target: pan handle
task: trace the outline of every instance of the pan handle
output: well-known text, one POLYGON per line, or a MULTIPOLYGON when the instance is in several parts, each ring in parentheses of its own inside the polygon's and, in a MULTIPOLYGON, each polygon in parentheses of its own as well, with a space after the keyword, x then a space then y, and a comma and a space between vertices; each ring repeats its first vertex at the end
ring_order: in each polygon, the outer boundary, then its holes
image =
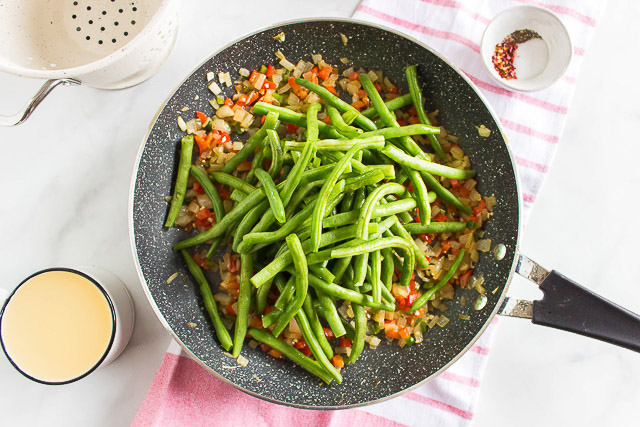
POLYGON ((19 112, 11 116, 0 116, 0 126, 12 126, 20 124, 29 117, 40 103, 53 89, 59 85, 79 85, 81 81, 69 78, 65 78, 63 79, 57 79, 47 80, 26 106, 19 112))
POLYGON ((517 317, 531 318, 533 323, 568 331, 600 340, 635 351, 640 352, 640 316, 594 293, 555 271, 548 272, 543 268, 523 255, 519 255, 516 272, 537 283, 544 294, 542 299, 531 302, 507 298, 499 310, 500 314, 517 317))

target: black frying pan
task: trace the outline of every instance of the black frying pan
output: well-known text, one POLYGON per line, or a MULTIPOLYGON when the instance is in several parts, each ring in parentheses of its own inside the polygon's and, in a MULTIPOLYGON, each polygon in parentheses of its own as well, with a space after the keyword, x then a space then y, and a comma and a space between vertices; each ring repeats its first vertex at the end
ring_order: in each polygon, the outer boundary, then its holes
MULTIPOLYGON (((161 109, 140 152, 131 193, 131 234, 133 250, 145 291, 160 320, 189 354, 217 377, 248 393, 270 401, 306 408, 344 408, 381 401, 415 387, 435 377, 461 356, 476 341, 494 315, 500 311, 506 314, 533 318, 534 322, 590 335, 640 351, 640 320, 636 316, 600 299, 554 272, 548 273, 518 253, 520 198, 514 164, 498 121, 479 92, 467 78, 428 47, 403 35, 364 23, 334 19, 302 21, 279 25, 248 36, 213 55, 184 80, 161 109), (382 70, 406 93, 404 67, 417 63, 429 111, 439 109, 441 124, 460 138, 460 144, 477 172, 479 192, 486 195, 495 194, 497 201, 493 218, 483 227, 494 246, 501 243, 506 246, 506 256, 498 262, 489 254, 482 255, 474 271, 485 276, 488 301, 484 309, 475 312, 469 305, 449 304, 447 315, 452 321, 444 328, 434 328, 425 335, 427 342, 402 349, 384 342, 374 351, 366 349, 358 361, 343 370, 343 384, 319 385, 319 380, 286 359, 275 359, 245 345, 243 355, 250 361, 246 368, 224 369, 232 363, 218 344, 195 287, 180 257, 171 250, 172 245, 186 237, 183 231, 163 228, 167 209, 166 196, 172 194, 177 148, 182 135, 175 122, 183 109, 209 111, 206 73, 258 68, 262 63, 274 63, 276 50, 281 50, 290 60, 309 59, 311 54, 320 52, 328 63, 342 65, 339 58, 348 57, 354 66, 382 70), (546 298, 534 303, 505 299, 504 294, 515 269, 540 283, 546 298), (483 124, 492 131, 489 138, 480 138, 474 126, 483 124), (587 306, 603 321, 584 320, 582 316, 587 306), (276 42, 272 37, 284 30, 286 37, 285 43, 276 42), (177 271, 180 277, 168 285, 165 281, 177 271), (339 32, 350 37, 347 46, 343 45, 339 32), (459 320, 459 313, 470 314, 471 320, 459 320)), ((456 300, 464 296, 471 302, 476 292, 457 289, 456 300)), ((215 286, 217 278, 212 274, 209 281, 215 286)))

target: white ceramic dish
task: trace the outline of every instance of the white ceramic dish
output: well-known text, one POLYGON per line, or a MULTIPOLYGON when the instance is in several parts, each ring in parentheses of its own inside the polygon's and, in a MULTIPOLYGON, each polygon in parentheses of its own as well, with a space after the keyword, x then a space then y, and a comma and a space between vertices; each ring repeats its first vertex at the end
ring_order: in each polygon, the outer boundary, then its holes
POLYGON ((482 60, 489 74, 502 85, 510 89, 520 91, 536 91, 546 88, 555 82, 565 73, 572 59, 573 48, 568 31, 560 19, 552 12, 547 9, 535 6, 523 5, 507 9, 496 15, 486 28, 481 41, 481 54, 482 60), (496 45, 504 40, 507 36, 516 31, 525 29, 532 30, 540 35, 542 39, 535 39, 518 45, 515 56, 514 62, 517 78, 508 80, 500 76, 494 67, 492 60, 496 45))
POLYGON ((177 17, 179 2, 174 0, 67 0, 63 1, 31 0, 3 2, 0 5, 0 24, 3 29, 3 35, 0 39, 0 71, 31 78, 48 79, 30 103, 18 113, 9 117, 0 116, 0 125, 8 126, 17 124, 25 120, 45 96, 57 85, 81 84, 102 89, 119 89, 133 86, 144 81, 153 75, 167 59, 175 46, 178 29, 177 17))

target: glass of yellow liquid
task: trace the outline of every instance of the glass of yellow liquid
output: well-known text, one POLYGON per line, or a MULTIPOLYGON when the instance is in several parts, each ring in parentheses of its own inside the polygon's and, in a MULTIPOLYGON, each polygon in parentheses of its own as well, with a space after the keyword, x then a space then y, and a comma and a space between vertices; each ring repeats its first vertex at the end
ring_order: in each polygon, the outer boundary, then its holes
POLYGON ((6 300, 0 313, 0 339, 4 352, 14 367, 25 376, 40 383, 57 385, 70 383, 83 378, 98 368, 109 364, 123 351, 131 336, 134 323, 134 312, 132 300, 126 288, 119 279, 109 272, 92 267, 53 268, 40 271, 23 280, 6 300))

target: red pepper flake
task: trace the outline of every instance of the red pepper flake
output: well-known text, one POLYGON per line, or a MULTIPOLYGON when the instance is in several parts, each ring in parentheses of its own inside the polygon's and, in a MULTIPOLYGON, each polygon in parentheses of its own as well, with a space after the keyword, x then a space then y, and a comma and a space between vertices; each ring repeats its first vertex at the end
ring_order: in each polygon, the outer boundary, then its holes
POLYGON ((514 63, 515 57, 515 52, 518 48, 518 45, 533 39, 542 39, 542 37, 535 31, 527 29, 517 30, 509 35, 500 43, 496 45, 492 59, 493 64, 495 69, 501 77, 507 80, 513 79, 517 79, 516 70, 514 63))
POLYGON ((514 63, 515 56, 515 52, 518 48, 518 45, 512 37, 508 36, 500 43, 496 45, 492 59, 493 64, 495 69, 501 77, 507 80, 513 79, 517 79, 514 63))

